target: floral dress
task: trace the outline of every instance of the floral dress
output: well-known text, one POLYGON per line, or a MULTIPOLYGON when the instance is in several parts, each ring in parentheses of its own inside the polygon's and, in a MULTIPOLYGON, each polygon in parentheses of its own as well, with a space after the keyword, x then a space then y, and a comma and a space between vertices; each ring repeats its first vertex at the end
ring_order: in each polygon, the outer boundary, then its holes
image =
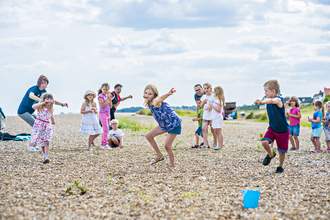
POLYGON ((35 145, 41 146, 45 146, 45 141, 49 141, 51 140, 52 132, 53 131, 52 126, 50 122, 51 116, 52 118, 52 113, 49 112, 49 109, 44 106, 42 110, 43 111, 38 112, 37 117, 34 123, 32 130, 31 139, 31 143, 35 145))
POLYGON ((150 105, 150 109, 153 115, 153 116, 163 131, 164 129, 166 133, 171 130, 172 130, 177 127, 181 124, 182 120, 168 103, 164 102, 161 103, 163 104, 159 107, 155 107, 152 105, 150 105))

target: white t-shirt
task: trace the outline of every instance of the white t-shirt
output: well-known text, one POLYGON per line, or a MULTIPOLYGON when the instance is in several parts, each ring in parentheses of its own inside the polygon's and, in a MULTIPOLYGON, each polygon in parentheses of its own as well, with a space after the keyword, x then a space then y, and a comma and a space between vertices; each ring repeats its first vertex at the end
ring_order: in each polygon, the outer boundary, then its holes
POLYGON ((201 99, 202 103, 206 98, 208 100, 206 104, 205 103, 204 108, 203 119, 206 120, 211 120, 212 118, 211 112, 212 112, 210 108, 209 109, 209 104, 214 104, 215 99, 212 93, 210 96, 208 96, 205 94, 204 94, 201 99))
POLYGON ((223 118, 223 117, 222 113, 223 109, 222 101, 218 100, 220 99, 215 98, 214 106, 217 108, 220 106, 220 102, 221 104, 221 108, 220 112, 218 112, 214 109, 212 109, 212 114, 211 112, 212 116, 212 120, 214 119, 223 118))
POLYGON ((110 137, 115 137, 119 138, 125 135, 123 133, 120 129, 115 130, 117 131, 111 130, 108 135, 110 137))

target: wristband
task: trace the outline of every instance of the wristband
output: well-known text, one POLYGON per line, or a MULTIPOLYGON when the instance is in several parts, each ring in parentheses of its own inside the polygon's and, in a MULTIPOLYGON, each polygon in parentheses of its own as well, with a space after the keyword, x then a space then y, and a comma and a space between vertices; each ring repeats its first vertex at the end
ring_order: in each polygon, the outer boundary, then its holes
POLYGON ((64 107, 63 103, 61 103, 61 106, 64 107))

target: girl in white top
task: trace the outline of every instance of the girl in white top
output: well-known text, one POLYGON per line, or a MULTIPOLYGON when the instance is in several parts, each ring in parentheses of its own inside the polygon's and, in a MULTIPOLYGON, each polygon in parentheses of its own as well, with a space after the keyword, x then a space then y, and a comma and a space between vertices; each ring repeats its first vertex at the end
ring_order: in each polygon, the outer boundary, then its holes
POLYGON ((213 146, 214 151, 215 150, 221 150, 223 147, 223 141, 222 128, 223 116, 222 114, 223 108, 225 101, 224 92, 222 88, 223 87, 218 86, 214 88, 214 99, 215 97, 214 105, 210 103, 210 107, 212 110, 211 116, 212 118, 212 128, 214 129, 213 134, 214 132, 214 144, 217 146, 213 146))
MULTIPOLYGON (((204 109, 203 118, 203 124, 202 128, 203 134, 204 144, 204 148, 210 148, 208 143, 207 136, 208 132, 208 128, 209 124, 211 126, 212 124, 212 114, 211 112, 212 108, 210 108, 210 104, 214 104, 215 99, 212 93, 212 87, 210 83, 205 83, 203 86, 204 92, 207 93, 203 95, 201 99, 202 103, 203 104, 201 104, 204 109)), ((213 128, 211 127, 211 131, 213 134, 214 140, 216 139, 215 135, 213 131, 213 128)))

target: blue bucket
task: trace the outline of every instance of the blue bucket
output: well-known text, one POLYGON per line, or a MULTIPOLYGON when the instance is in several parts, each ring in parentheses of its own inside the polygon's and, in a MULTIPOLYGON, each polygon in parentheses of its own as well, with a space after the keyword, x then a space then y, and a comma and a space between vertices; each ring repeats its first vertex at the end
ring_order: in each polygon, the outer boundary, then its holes
POLYGON ((260 196, 260 191, 248 190, 242 190, 243 196, 243 204, 245 209, 248 208, 257 208, 260 196))

